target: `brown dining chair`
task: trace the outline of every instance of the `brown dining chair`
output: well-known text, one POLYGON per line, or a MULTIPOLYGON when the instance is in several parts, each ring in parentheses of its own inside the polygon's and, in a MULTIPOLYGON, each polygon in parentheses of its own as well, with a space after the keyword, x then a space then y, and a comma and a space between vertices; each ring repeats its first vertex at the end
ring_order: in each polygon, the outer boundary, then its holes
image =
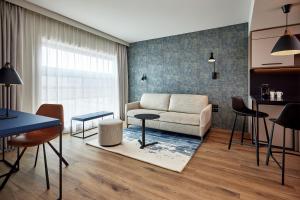
MULTIPOLYGON (((20 160, 24 153, 27 147, 33 147, 37 146, 37 150, 36 155, 34 167, 36 166, 38 156, 39 146, 39 145, 43 145, 44 162, 45 166, 45 170, 47 189, 49 189, 50 188, 48 171, 46 154, 45 143, 48 143, 49 145, 55 153, 59 156, 59 153, 50 142, 50 141, 54 139, 60 135, 63 129, 64 125, 64 121, 63 106, 59 104, 45 104, 41 105, 36 113, 38 115, 59 119, 61 122, 61 126, 53 127, 39 130, 26 133, 12 138, 8 141, 8 145, 20 148, 20 146, 24 148, 19 157, 18 160, 20 160)), ((67 166, 69 165, 67 161, 63 158, 62 159, 63 163, 67 166)))

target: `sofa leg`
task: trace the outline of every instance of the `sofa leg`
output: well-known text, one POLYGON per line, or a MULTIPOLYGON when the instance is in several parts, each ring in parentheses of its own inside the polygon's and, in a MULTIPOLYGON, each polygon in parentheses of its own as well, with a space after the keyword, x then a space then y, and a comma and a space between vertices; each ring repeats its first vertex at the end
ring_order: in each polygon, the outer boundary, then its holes
POLYGON ((126 120, 125 119, 126 123, 126 128, 130 127, 129 126, 128 121, 128 117, 125 118, 126 120))
POLYGON ((211 130, 211 128, 209 128, 204 134, 203 136, 199 136, 201 142, 203 142, 205 138, 211 130))

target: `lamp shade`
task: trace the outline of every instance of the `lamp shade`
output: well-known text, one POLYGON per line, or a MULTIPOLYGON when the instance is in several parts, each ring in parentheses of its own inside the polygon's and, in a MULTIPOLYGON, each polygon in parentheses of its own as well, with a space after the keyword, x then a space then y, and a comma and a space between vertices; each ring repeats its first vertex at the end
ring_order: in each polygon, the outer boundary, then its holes
POLYGON ((277 56, 281 56, 299 54, 300 52, 300 42, 296 36, 295 35, 285 34, 279 38, 277 42, 273 48, 271 52, 271 55, 277 56))
POLYGON ((211 52, 211 55, 208 61, 209 62, 215 62, 214 55, 213 57, 213 52, 211 52))
POLYGON ((15 84, 23 84, 23 82, 19 75, 16 71, 16 70, 10 67, 9 68, 10 63, 6 63, 0 70, 0 84, 4 84, 8 85, 15 84))

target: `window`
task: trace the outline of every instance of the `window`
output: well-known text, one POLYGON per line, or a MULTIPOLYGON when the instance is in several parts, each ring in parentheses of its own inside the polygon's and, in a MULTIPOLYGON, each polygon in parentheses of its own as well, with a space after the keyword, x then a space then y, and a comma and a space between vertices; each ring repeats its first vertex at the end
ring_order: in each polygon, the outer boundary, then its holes
POLYGON ((65 115, 65 126, 69 126, 71 117, 81 114, 100 111, 103 110, 112 111, 118 116, 118 94, 117 71, 117 64, 116 55, 110 55, 92 50, 65 44, 54 41, 43 39, 42 44, 42 65, 40 74, 42 75, 40 88, 42 103, 58 103, 63 104, 65 115))

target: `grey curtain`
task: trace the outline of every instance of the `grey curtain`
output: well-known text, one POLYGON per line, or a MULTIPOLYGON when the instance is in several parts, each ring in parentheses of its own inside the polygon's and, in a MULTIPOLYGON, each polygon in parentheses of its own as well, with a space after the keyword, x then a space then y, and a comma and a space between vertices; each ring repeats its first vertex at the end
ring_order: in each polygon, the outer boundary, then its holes
MULTIPOLYGON (((23 16, 23 9, 21 8, 6 2, 2 0, 0 0, 0 68, 7 62, 11 63, 20 75, 22 78, 22 74, 23 46, 23 16)), ((12 86, 10 93, 10 102, 9 106, 11 109, 20 110, 21 108, 21 87, 12 86)), ((6 92, 4 86, 0 86, 0 108, 6 107, 6 92)), ((4 145, 1 139, 0 146, 4 145)))
POLYGON ((120 117, 123 121, 125 118, 125 105, 128 101, 128 71, 127 52, 127 47, 123 45, 119 44, 117 44, 117 56, 118 72, 119 100, 119 109, 120 117))
MULTIPOLYGON (((23 54, 23 13, 24 15, 23 9, 19 7, 3 1, 0 1, 0 67, 2 67, 6 62, 10 62, 14 67, 22 78, 23 54)), ((9 107, 12 109, 20 110, 21 104, 21 85, 17 89, 16 85, 11 87, 10 103, 9 107)), ((3 85, 1 86, 0 99, 0 107, 5 107, 6 103, 6 92, 3 85)))

